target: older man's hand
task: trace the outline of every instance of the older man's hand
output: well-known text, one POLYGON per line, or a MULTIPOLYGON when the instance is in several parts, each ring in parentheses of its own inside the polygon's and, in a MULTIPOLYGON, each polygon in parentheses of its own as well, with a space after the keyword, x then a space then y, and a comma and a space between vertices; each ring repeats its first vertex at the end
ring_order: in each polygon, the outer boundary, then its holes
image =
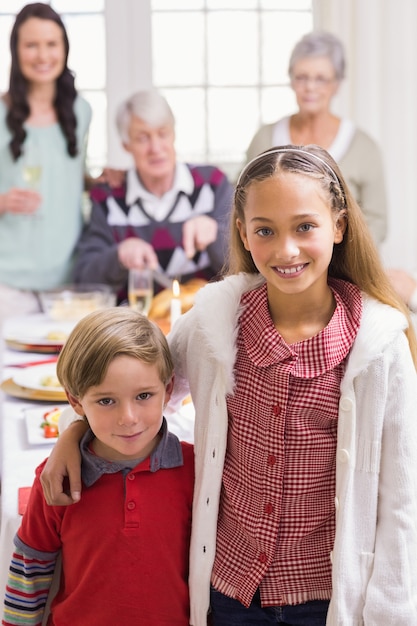
POLYGON ((218 229, 218 223, 212 218, 206 215, 202 215, 191 219, 184 223, 183 228, 183 247, 187 257, 191 259, 197 251, 203 251, 212 243, 216 240, 218 229))
POLYGON ((119 187, 123 185, 126 179, 126 171, 112 168, 104 167, 100 176, 93 182, 107 183, 110 187, 114 188, 119 187))
POLYGON ((118 257, 121 264, 128 269, 149 267, 151 269, 156 269, 158 266, 158 258, 152 246, 143 240, 135 237, 131 237, 121 242, 118 247, 118 257))

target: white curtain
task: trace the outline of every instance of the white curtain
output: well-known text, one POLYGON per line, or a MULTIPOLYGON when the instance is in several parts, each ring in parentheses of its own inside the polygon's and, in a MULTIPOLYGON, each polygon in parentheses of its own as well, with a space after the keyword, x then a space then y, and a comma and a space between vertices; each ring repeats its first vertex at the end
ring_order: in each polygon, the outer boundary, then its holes
POLYGON ((337 98, 334 109, 336 113, 349 117, 376 139, 383 151, 389 207, 388 237, 381 250, 385 265, 412 270, 417 270, 417 152, 416 148, 417 124, 417 0, 313 0, 314 22, 316 29, 328 30, 339 36, 345 44, 347 60, 347 77, 337 98))

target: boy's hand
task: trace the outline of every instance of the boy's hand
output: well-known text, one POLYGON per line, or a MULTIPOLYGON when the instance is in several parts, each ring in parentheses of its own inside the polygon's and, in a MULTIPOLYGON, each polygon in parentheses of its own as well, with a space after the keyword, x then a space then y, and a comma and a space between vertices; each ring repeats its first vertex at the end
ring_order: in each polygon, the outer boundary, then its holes
POLYGON ((87 428, 87 424, 82 421, 75 422, 61 434, 53 449, 40 477, 45 499, 48 505, 66 505, 73 504, 79 501, 81 497, 81 457, 79 449, 79 441, 87 428), (69 482, 69 493, 64 491, 64 483, 68 477, 69 482))

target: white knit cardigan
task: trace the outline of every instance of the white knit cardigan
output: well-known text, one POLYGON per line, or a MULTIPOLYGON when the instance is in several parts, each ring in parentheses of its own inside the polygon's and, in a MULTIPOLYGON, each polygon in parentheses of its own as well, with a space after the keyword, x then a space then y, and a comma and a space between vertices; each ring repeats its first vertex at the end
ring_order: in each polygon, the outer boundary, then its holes
MULTIPOLYGON (((362 321, 348 361, 342 384, 339 408, 336 468, 336 536, 331 557, 333 591, 326 626, 417 626, 417 378, 404 332, 406 320, 400 312, 365 296, 362 321)), ((241 294, 263 282, 258 276, 240 274, 208 285, 198 293, 194 307, 178 321, 168 338, 174 357, 176 374, 174 406, 190 389, 196 410, 195 437, 196 476, 190 561, 191 625, 206 626, 211 571, 215 555, 217 516, 228 429, 226 395, 233 392, 237 326, 241 294)))

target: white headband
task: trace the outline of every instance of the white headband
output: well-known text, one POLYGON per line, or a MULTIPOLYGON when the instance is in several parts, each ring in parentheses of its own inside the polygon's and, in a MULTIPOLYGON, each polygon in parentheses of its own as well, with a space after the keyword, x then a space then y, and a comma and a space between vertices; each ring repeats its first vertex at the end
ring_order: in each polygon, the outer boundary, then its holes
POLYGON ((299 148, 276 148, 268 151, 269 152, 264 152, 258 155, 249 161, 241 172, 237 181, 236 187, 239 186, 242 178, 252 164, 259 160, 272 154, 291 152, 305 154, 315 159, 325 166, 328 171, 331 175, 334 181, 341 187, 341 183, 335 172, 331 166, 323 159, 315 154, 303 149, 299 148))

